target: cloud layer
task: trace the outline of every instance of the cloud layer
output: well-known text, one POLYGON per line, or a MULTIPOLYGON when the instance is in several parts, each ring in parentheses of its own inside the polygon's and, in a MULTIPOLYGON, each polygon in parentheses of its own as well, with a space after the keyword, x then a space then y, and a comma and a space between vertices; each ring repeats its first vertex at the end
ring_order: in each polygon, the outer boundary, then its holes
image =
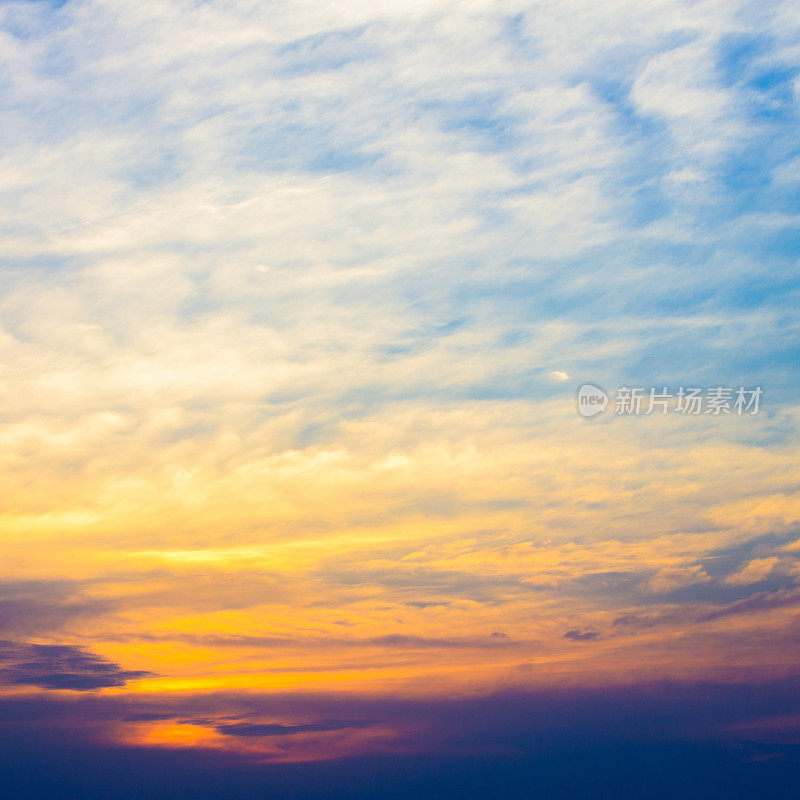
MULTIPOLYGON (((716 728, 754 722, 764 681, 796 681, 800 585, 799 380, 800 13, 795 2, 633 0, 250 2, 68 0, 0 3, 0 544, 0 700, 21 713, 69 690, 87 741, 291 761, 398 752, 422 740, 432 753, 541 740, 547 727, 529 729, 500 690, 521 693, 523 708, 582 731, 578 710, 598 704, 588 739, 615 725, 642 733, 635 686, 661 679, 750 687, 753 707, 734 720, 715 705, 716 728), (584 381, 604 387, 761 386, 765 396, 758 416, 579 416, 574 393, 584 381), (550 707, 542 690, 599 692, 550 707), (449 698, 496 698, 490 704, 449 714, 449 698), (624 700, 626 723, 603 700, 604 687, 624 700), (418 715, 407 725, 401 708, 379 706, 397 695, 418 715)), ((799 729, 794 709, 779 725, 785 738, 799 729)))

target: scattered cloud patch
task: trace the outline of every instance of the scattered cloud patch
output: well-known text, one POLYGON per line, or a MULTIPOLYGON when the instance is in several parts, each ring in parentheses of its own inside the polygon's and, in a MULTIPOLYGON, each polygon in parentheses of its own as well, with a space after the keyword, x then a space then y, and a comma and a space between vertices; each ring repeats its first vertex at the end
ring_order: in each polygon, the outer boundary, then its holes
POLYGON ((666 594, 682 588, 707 581, 709 577, 701 565, 693 565, 685 567, 664 567, 653 577, 646 582, 646 590, 656 594, 666 594))
POLYGON ((370 723, 362 722, 352 722, 327 721, 323 722, 291 725, 273 723, 264 724, 254 723, 226 723, 213 726, 217 732, 225 736, 244 737, 258 737, 291 736, 308 733, 321 733, 367 727, 370 723))
POLYGON ((600 633, 594 630, 588 629, 581 630, 579 629, 571 629, 566 632, 563 638, 576 642, 589 641, 593 641, 600 638, 600 633))
POLYGON ((131 671, 122 669, 119 665, 96 656, 83 648, 60 645, 45 645, 3 640, 0 644, 0 684, 34 686, 49 690, 68 690, 80 692, 123 686, 129 681, 153 674, 146 671, 131 671))
POLYGON ((735 585, 748 585, 761 582, 767 578, 774 569, 780 562, 780 558, 776 556, 766 558, 754 559, 746 564, 737 572, 727 577, 725 582, 735 585))

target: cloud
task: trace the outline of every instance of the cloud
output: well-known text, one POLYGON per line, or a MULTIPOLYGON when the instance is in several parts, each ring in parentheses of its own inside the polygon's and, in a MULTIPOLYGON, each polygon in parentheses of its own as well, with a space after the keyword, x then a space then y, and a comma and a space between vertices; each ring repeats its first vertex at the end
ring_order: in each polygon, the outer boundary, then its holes
POLYGON ((157 642, 162 641, 181 642, 202 647, 226 647, 256 649, 302 649, 310 652, 328 649, 368 648, 398 650, 448 650, 452 649, 475 650, 529 647, 535 643, 512 640, 506 633, 494 632, 486 636, 454 637, 432 637, 394 633, 368 637, 318 636, 314 637, 274 635, 270 636, 202 634, 184 634, 180 633, 156 635, 143 632, 136 632, 128 635, 112 637, 112 640, 157 642))
POLYGON ((795 589, 783 589, 775 592, 760 592, 723 605, 707 605, 689 604, 649 613, 638 612, 621 615, 613 620, 612 627, 639 631, 661 626, 672 625, 684 627, 740 615, 752 614, 785 608, 790 608, 800 603, 800 593, 795 589))
MULTIPOLYGON (((467 747, 471 753, 503 752, 517 755, 538 749, 591 740, 614 724, 619 741, 662 741, 684 736, 693 741, 736 741, 738 725, 752 727, 761 720, 798 714, 797 675, 764 681, 760 675, 741 673, 738 680, 698 681, 661 681, 590 688, 558 685, 532 689, 513 688, 489 693, 453 696, 436 694, 412 697, 366 695, 358 693, 278 692, 271 694, 223 692, 133 696, 88 694, 71 697, 49 694, 30 697, 6 697, 0 700, 0 735, 6 736, 17 727, 46 730, 51 723, 61 730, 72 730, 78 739, 114 743, 121 721, 140 731, 170 719, 189 727, 207 727, 216 730, 225 740, 269 738, 296 739, 296 747, 304 747, 301 734, 364 730, 367 746, 402 754, 415 738, 422 753, 457 752, 467 747), (106 733, 96 740, 98 727, 106 733)), ((258 759, 260 751, 248 751, 258 759)))
POLYGON ((56 631, 71 623, 81 622, 113 611, 115 604, 114 600, 100 599, 86 596, 86 583, 67 580, 0 580, 0 634, 41 634, 56 631))
POLYGON ((592 630, 587 630, 571 629, 566 632, 563 638, 573 641, 579 642, 582 641, 593 641, 600 638, 600 633, 592 630))
MULTIPOLYGON (((219 696, 202 698, 184 693, 171 699, 187 711, 192 707, 225 715, 234 706, 261 703, 264 717, 278 707, 283 718, 312 718, 310 708, 327 715, 315 718, 333 720, 337 713, 354 711, 398 733, 387 749, 386 739, 377 739, 374 750, 345 758, 265 763, 270 746, 281 746, 297 754, 311 736, 221 736, 225 749, 161 747, 143 741, 131 746, 98 736, 98 728, 116 729, 119 718, 131 708, 131 698, 84 695, 69 699, 54 695, 0 699, 0 769, 4 788, 15 796, 81 798, 167 796, 177 798, 291 798, 333 794, 361 800, 457 797, 473 799, 489 796, 500 785, 512 800, 529 797, 532 788, 547 796, 638 798, 644 785, 652 798, 666 798, 711 787, 720 796, 791 795, 799 766, 795 749, 769 734, 779 716, 786 721, 799 710, 797 679, 746 682, 673 682, 597 689, 553 688, 536 693, 506 692, 487 696, 429 699, 277 694, 269 698, 219 696), (692 764, 688 777, 674 765, 692 764), (657 786, 651 782, 654 767, 660 775, 657 786)), ((150 699, 138 697, 143 707, 150 699)))
POLYGON ((707 581, 709 577, 701 565, 692 565, 685 567, 667 567, 663 568, 647 582, 647 590, 657 594, 666 594, 682 588, 707 581))
POLYGON ((621 628, 636 631, 646 630, 661 625, 676 624, 686 622, 691 618, 690 611, 680 610, 678 611, 670 611, 658 612, 650 614, 636 613, 626 614, 616 617, 611 625, 615 628, 621 628))
POLYGON ((745 565, 737 572, 727 577, 725 582, 736 585, 747 585, 760 582, 768 577, 775 567, 780 563, 780 559, 776 556, 766 558, 754 559, 745 565))
POLYGON ((257 737, 290 736, 307 733, 320 733, 344 730, 354 728, 362 728, 370 724, 363 722, 343 722, 330 721, 315 723, 289 725, 277 724, 227 723, 214 726, 216 731, 224 736, 245 737, 257 737))
POLYGON ((46 645, 9 641, 0 641, 0 684, 13 685, 28 685, 50 690, 68 690, 80 692, 123 686, 129 681, 153 674, 146 671, 136 671, 124 670, 118 665, 103 659, 79 647, 59 645, 46 645))
POLYGON ((735 615, 784 608, 790 608, 800 604, 800 592, 793 590, 784 590, 773 593, 759 593, 710 612, 701 617, 702 622, 735 615))
POLYGON ((396 648, 442 648, 446 649, 493 648, 515 647, 521 644, 510 640, 505 635, 493 633, 490 638, 482 639, 477 637, 467 638, 431 638, 394 634, 380 636, 367 640, 366 644, 396 648))

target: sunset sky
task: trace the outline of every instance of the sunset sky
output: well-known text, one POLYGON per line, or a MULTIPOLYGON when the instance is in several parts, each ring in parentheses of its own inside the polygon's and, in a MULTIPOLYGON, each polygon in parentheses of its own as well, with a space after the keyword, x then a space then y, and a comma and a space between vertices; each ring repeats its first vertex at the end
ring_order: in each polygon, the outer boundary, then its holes
POLYGON ((795 0, 1 0, 0 25, 0 794, 15 798, 262 798, 793 797, 800 776, 800 7, 795 0), (626 386, 676 395, 681 387, 761 390, 758 413, 698 413, 616 413, 615 399, 626 386), (575 394, 588 383, 612 396, 605 413, 580 415, 575 394))

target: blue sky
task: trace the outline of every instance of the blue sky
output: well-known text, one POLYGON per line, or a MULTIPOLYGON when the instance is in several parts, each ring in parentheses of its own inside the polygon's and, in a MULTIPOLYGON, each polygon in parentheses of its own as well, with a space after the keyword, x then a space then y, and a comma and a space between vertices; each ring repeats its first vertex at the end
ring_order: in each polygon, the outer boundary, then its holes
MULTIPOLYGON (((616 4, 595 14, 578 2, 548 6, 482 3, 452 12, 446 4, 348 6, 336 15, 305 14, 300 6, 144 6, 136 13, 107 4, 4 3, 6 85, 3 95, 6 211, 3 222, 9 268, 5 307, 12 326, 28 291, 47 299, 71 287, 75 317, 123 327, 116 306, 133 302, 188 328, 216 314, 308 337, 329 311, 337 321, 327 346, 334 351, 375 308, 389 324, 360 353, 366 364, 399 357, 413 341, 444 358, 462 358, 476 337, 492 352, 497 369, 453 377, 444 394, 524 396, 549 390, 537 379, 554 368, 608 383, 767 383, 773 404, 791 403, 797 360, 798 153, 796 18, 787 3, 616 4), (170 267, 152 267, 170 289, 136 279, 138 259, 151 263, 163 253, 170 267), (554 321, 571 326, 556 343, 541 329, 554 321), (586 344, 611 338, 618 344, 613 357, 586 344)), ((347 387, 368 397, 420 391, 393 381, 347 387)))

